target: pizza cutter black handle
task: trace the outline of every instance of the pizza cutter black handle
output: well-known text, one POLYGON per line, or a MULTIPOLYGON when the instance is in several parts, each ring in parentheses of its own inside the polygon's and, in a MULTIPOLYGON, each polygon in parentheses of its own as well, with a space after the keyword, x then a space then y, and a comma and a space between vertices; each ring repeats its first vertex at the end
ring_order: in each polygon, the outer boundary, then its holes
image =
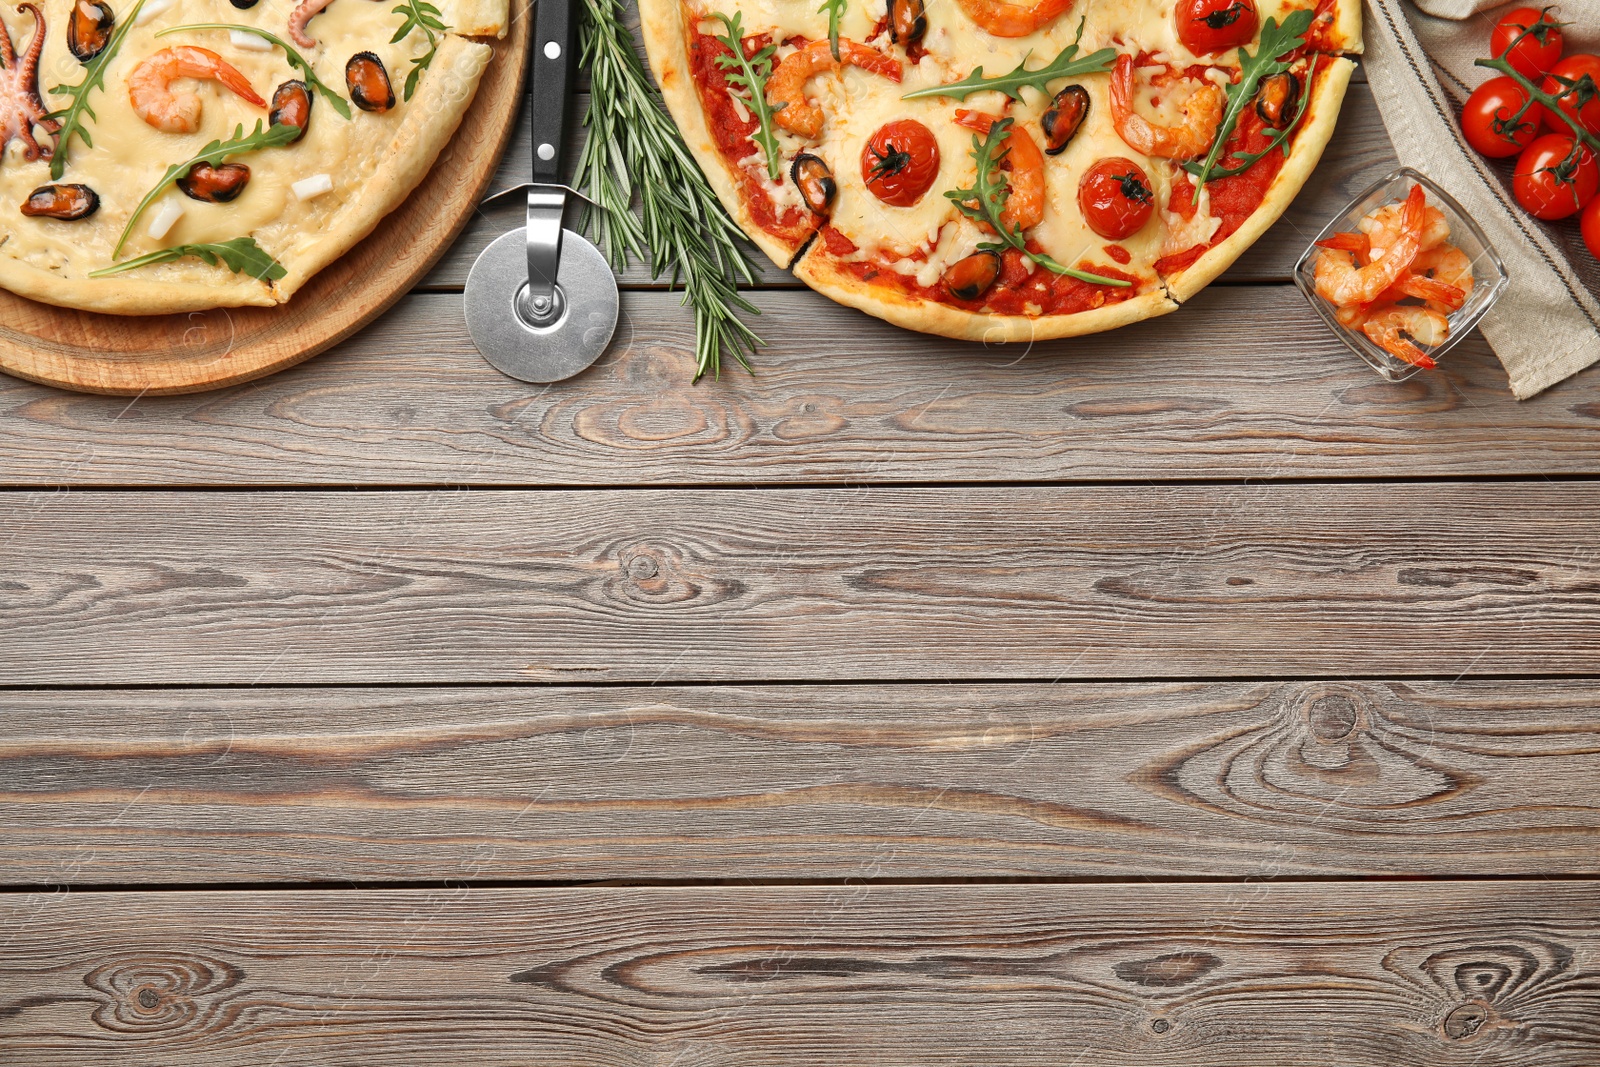
POLYGON ((532 54, 532 84, 533 182, 538 183, 562 182, 561 157, 566 120, 577 62, 577 14, 572 0, 537 0, 535 7, 535 32, 532 54))

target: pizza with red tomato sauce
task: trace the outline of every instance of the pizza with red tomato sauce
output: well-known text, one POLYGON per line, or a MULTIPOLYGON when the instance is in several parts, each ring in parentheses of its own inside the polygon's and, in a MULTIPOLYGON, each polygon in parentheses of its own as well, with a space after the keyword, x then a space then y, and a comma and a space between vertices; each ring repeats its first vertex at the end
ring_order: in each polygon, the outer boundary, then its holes
POLYGON ((729 213, 774 261, 829 297, 907 328, 964 339, 1004 341, 1083 335, 1170 312, 1213 280, 1280 216, 1311 173, 1331 136, 1360 45, 1360 0, 826 0, 641 0, 647 50, 670 111, 729 213))

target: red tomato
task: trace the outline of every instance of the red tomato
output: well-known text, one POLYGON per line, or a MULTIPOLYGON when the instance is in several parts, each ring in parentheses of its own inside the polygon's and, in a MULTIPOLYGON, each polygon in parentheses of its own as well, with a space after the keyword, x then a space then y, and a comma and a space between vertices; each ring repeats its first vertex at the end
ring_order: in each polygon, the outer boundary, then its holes
POLYGON ((1178 38, 1184 46, 1197 55, 1213 54, 1244 45, 1254 39, 1259 25, 1259 17, 1255 0, 1179 0, 1174 11, 1178 38))
POLYGON ((1579 146, 1573 137, 1559 134, 1547 134, 1533 141, 1518 159, 1513 176, 1513 191, 1519 203, 1536 218, 1552 221, 1570 217, 1591 202, 1600 190, 1600 164, 1587 146, 1579 146))
POLYGON ((938 143, 929 129, 917 120, 901 119, 884 124, 868 141, 862 152, 861 163, 862 175, 868 189, 887 205, 903 207, 913 205, 928 191, 938 174, 940 163, 938 143))
POLYGON ((1564 39, 1559 23, 1549 16, 1549 8, 1520 7, 1505 14, 1496 25, 1491 35, 1491 53, 1497 57, 1504 57, 1517 72, 1536 82, 1560 60, 1564 49, 1564 39))
POLYGON ((1523 106, 1531 96, 1513 77, 1501 76, 1484 83, 1472 93, 1464 107, 1461 119, 1462 132, 1470 145, 1481 154, 1495 158, 1506 157, 1517 154, 1535 138, 1546 115, 1546 109, 1535 101, 1523 112, 1523 106))
POLYGON ((1132 161, 1120 156, 1099 160, 1087 170, 1080 181, 1079 196, 1080 209, 1089 227, 1104 238, 1119 240, 1133 235, 1146 224, 1154 209, 1154 197, 1152 185, 1145 171, 1132 161))
POLYGON ((1584 210, 1581 219, 1581 233, 1585 244, 1591 254, 1600 260, 1600 197, 1595 197, 1584 210))
MULTIPOLYGON (((1578 53, 1564 58, 1550 69, 1542 85, 1543 91, 1557 97, 1559 108, 1591 134, 1600 132, 1600 56, 1584 53, 1578 53)), ((1570 127, 1553 115, 1548 115, 1547 124, 1558 133, 1570 133, 1570 127)))

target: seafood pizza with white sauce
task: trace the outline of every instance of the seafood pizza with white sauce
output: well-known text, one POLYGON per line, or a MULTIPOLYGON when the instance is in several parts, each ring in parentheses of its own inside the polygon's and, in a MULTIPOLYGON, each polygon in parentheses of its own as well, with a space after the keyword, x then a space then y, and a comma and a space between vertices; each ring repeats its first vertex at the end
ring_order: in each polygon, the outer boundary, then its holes
POLYGON ((1071 336, 1107 329, 1171 311, 1214 279, 1278 218, 1311 173, 1331 135, 1361 42, 1358 0, 824 0, 639 0, 647 48, 670 111, 725 206, 759 247, 815 290, 905 327, 959 338, 1001 340, 1071 336))
POLYGON ((467 113, 492 52, 484 40, 506 33, 509 0, 34 0, 0 12, 0 287, 57 306, 120 314, 156 314, 285 302, 313 275, 355 245, 418 186, 467 113))

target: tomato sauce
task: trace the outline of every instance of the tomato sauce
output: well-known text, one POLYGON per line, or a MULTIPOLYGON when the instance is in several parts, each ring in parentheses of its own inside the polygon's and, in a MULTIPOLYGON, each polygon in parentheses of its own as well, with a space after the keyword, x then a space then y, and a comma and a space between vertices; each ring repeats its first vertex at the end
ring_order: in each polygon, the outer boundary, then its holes
MULTIPOLYGON (((1242 173, 1209 181, 1210 214, 1222 221, 1210 242, 1160 259, 1155 268, 1162 274, 1174 273, 1190 266, 1208 249, 1220 243, 1236 232, 1261 204, 1287 159, 1286 151, 1310 117, 1309 109, 1290 141, 1267 154, 1242 173)), ((1238 165, 1237 153, 1255 153, 1265 150, 1272 140, 1265 122, 1251 105, 1243 111, 1218 166, 1224 168, 1238 165)), ((1167 209, 1185 219, 1192 218, 1196 211, 1194 187, 1181 167, 1171 164, 1171 193, 1167 209)), ((1323 59, 1318 57, 1313 73, 1320 69, 1323 59)))
POLYGON ((1313 10, 1313 17, 1311 25, 1305 36, 1307 50, 1315 52, 1342 52, 1344 45, 1332 37, 1335 21, 1335 8, 1340 0, 1318 0, 1313 10))
MULTIPOLYGON (((1018 250, 1007 248, 1002 254, 1002 269, 993 287, 976 301, 963 301, 952 296, 942 285, 920 286, 914 277, 904 275, 869 261, 835 263, 837 267, 864 281, 886 286, 906 295, 968 311, 1020 315, 1052 315, 1071 314, 1122 302, 1147 290, 1147 279, 1087 260, 1077 263, 1074 268, 1105 277, 1132 283, 1125 288, 1085 282, 1038 267, 1018 250)), ((848 237, 829 225, 820 232, 823 245, 834 257, 843 257, 858 250, 848 237)), ((1030 252, 1043 250, 1029 241, 1030 252)))
MULTIPOLYGON (((791 207, 779 212, 761 181, 746 171, 741 162, 758 150, 749 137, 759 126, 754 116, 741 117, 730 95, 725 73, 717 61, 717 56, 731 56, 731 52, 712 35, 698 34, 690 41, 689 50, 694 79, 712 136, 720 153, 729 165, 739 185, 743 200, 757 225, 768 232, 799 245, 812 229, 801 212, 791 207)), ((744 39, 747 54, 753 54, 770 43, 767 34, 744 39)))
POLYGON ((834 255, 842 257, 857 252, 857 246, 844 234, 830 225, 824 227, 821 233, 824 244, 828 251, 834 255))

